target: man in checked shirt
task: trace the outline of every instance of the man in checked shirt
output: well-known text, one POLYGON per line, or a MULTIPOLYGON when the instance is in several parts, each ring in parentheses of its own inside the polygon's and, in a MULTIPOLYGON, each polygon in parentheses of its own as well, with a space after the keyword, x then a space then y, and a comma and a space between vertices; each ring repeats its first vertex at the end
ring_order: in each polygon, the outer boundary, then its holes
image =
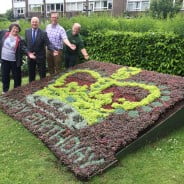
POLYGON ((61 70, 61 63, 62 57, 63 43, 64 43, 73 50, 77 49, 76 48, 76 46, 70 43, 67 37, 65 29, 61 26, 58 23, 59 14, 55 12, 52 12, 51 15, 51 24, 47 25, 46 29, 47 35, 49 39, 50 42, 54 45, 54 49, 58 51, 58 54, 55 56, 53 56, 52 52, 48 50, 47 51, 47 56, 48 68, 50 75, 53 75, 59 73, 61 70))

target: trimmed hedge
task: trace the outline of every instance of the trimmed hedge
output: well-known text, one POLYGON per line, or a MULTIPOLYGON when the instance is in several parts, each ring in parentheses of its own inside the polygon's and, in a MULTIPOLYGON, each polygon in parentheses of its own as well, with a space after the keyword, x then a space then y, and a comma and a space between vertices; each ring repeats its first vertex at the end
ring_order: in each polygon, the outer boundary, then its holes
POLYGON ((109 31, 105 33, 97 33, 93 32, 85 38, 86 47, 92 59, 102 61, 110 62, 123 65, 139 67, 145 69, 165 73, 184 76, 184 39, 182 36, 176 35, 172 33, 160 33, 150 32, 144 33, 122 32, 109 31))

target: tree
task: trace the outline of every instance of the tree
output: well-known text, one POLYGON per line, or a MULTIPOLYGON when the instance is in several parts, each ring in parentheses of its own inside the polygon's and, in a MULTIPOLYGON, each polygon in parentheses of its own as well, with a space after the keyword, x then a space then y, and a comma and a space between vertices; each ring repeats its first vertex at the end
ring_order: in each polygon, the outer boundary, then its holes
POLYGON ((157 18, 166 19, 168 17, 174 17, 174 15, 175 15, 180 11, 182 4, 183 0, 174 0, 176 1, 172 0, 151 0, 150 7, 150 12, 153 17, 157 18))
POLYGON ((13 13, 13 9, 10 9, 6 11, 5 16, 7 19, 11 21, 14 17, 13 13))

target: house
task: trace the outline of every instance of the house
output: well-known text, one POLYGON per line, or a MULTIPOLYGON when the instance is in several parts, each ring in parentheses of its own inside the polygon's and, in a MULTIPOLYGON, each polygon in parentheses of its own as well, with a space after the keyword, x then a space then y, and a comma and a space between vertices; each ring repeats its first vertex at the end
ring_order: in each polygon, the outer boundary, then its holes
MULTIPOLYGON (((29 18, 33 16, 43 17, 47 17, 49 16, 51 12, 59 12, 61 15, 70 17, 76 15, 80 13, 85 13, 88 15, 92 13, 93 12, 104 12, 104 11, 116 16, 116 15, 120 15, 125 12, 136 13, 148 10, 150 5, 150 0, 12 0, 12 3, 14 18, 24 17, 25 18, 29 18)), ((183 11, 184 9, 184 5, 182 9, 183 11)), ((174 4, 175 0, 173 0, 174 4)))
POLYGON ((61 14, 70 16, 74 14, 81 13, 81 12, 86 13, 104 11, 111 11, 112 9, 112 4, 113 0, 105 0, 107 1, 101 0, 12 0, 13 13, 15 18, 22 17, 30 17, 34 16, 45 17, 49 16, 50 12, 58 12, 61 14))

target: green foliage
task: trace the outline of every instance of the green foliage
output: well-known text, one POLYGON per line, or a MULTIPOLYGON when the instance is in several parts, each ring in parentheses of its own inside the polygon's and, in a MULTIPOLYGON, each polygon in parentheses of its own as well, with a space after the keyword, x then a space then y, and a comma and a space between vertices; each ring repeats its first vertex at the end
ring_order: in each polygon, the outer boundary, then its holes
MULTIPOLYGON (((154 19, 148 16, 141 15, 141 17, 133 18, 113 17, 106 14, 100 16, 95 14, 88 17, 81 15, 69 19, 65 17, 60 18, 59 22, 66 30, 71 28, 74 22, 78 22, 82 25, 81 33, 91 57, 90 59, 95 59, 101 61, 110 61, 119 64, 141 67, 150 70, 154 70, 161 72, 180 75, 184 75, 183 67, 182 66, 184 61, 182 52, 183 48, 184 24, 184 14, 180 13, 173 18, 161 19, 154 19)), ((19 23, 22 29, 21 36, 24 37, 25 29, 30 28, 30 21, 22 19, 19 19, 19 23)), ((7 29, 11 22, 7 21, 0 21, 0 29, 7 29)), ((51 22, 48 20, 41 20, 40 25, 41 29, 45 29, 46 25, 51 22)), ((26 71, 26 67, 23 67, 26 71)))
POLYGON ((167 19, 164 24, 163 29, 164 32, 168 32, 169 31, 181 36, 184 36, 184 14, 179 14, 173 19, 167 19))
POLYGON ((8 29, 8 28, 11 23, 10 21, 7 21, 5 17, 1 17, 0 20, 0 30, 7 29, 8 29))
POLYGON ((183 37, 176 35, 172 33, 163 33, 149 32, 143 33, 121 32, 109 31, 104 34, 100 33, 91 33, 86 39, 87 47, 88 51, 91 56, 91 58, 96 60, 110 62, 123 65, 130 66, 134 66, 150 70, 171 74, 180 75, 184 76, 184 70, 182 66, 184 65, 184 54, 183 49, 184 45, 184 41, 183 37))
POLYGON ((136 18, 136 19, 133 18, 129 19, 121 17, 113 17, 109 15, 107 15, 99 16, 94 14, 89 17, 87 17, 82 15, 75 17, 70 18, 72 19, 61 18, 60 20, 60 24, 66 29, 71 29, 73 23, 78 22, 81 24, 82 30, 81 28, 81 33, 83 36, 87 36, 90 32, 100 31, 101 32, 105 32, 108 30, 126 31, 139 32, 146 32, 150 30, 156 30, 158 27, 156 23, 155 25, 155 21, 153 18, 144 16, 136 18))
POLYGON ((182 0, 176 0, 175 4, 173 4, 173 0, 152 0, 150 5, 150 9, 151 15, 155 18, 161 18, 165 19, 169 16, 170 18, 174 16, 174 15, 180 11, 182 3, 182 0))
POLYGON ((6 11, 5 16, 9 21, 13 20, 13 16, 14 18, 13 14, 13 10, 11 9, 10 9, 6 11))

